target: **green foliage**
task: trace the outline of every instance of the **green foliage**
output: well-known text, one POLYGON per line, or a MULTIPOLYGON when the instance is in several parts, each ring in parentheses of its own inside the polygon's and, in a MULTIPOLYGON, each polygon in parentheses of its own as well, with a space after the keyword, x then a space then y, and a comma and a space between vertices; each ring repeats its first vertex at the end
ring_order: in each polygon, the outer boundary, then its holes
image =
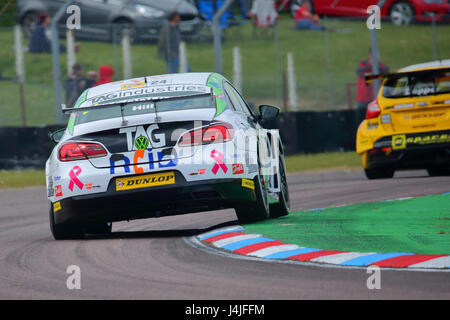
POLYGON ((16 6, 16 0, 4 0, 0 1, 0 11, 4 10, 1 16, 0 17, 0 27, 7 27, 14 26, 15 22, 16 6))

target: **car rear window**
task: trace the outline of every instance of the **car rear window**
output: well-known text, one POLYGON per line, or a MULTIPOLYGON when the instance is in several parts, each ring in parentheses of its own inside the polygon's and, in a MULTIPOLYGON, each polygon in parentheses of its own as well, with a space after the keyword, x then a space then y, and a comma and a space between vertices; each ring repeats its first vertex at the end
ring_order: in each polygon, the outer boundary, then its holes
POLYGON ((444 70, 430 70, 422 72, 413 72, 408 74, 394 75, 387 79, 383 87, 383 96, 387 98, 394 98, 413 97, 435 95, 447 93, 450 93, 450 72, 449 68, 444 70))
POLYGON ((180 97, 179 99, 175 99, 156 101, 142 101, 126 103, 122 108, 119 104, 110 106, 99 106, 98 109, 95 108, 87 110, 83 112, 81 108, 76 115, 75 125, 95 121, 113 118, 122 117, 122 111, 124 117, 129 116, 133 116, 143 114, 151 114, 156 112, 160 113, 161 112, 186 110, 197 109, 207 109, 211 108, 215 109, 215 103, 212 95, 208 94, 200 95, 196 94, 191 97, 180 97))

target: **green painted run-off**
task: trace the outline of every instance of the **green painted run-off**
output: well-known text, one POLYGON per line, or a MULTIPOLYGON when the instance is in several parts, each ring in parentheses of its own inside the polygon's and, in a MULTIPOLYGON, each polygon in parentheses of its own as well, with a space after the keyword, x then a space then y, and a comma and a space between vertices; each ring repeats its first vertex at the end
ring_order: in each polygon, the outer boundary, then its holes
POLYGON ((244 226, 246 232, 264 235, 266 237, 305 247, 329 250, 384 253, 391 252, 407 252, 419 254, 450 254, 450 194, 444 194, 401 200, 357 204, 348 206, 305 211, 291 212, 288 216, 244 226))

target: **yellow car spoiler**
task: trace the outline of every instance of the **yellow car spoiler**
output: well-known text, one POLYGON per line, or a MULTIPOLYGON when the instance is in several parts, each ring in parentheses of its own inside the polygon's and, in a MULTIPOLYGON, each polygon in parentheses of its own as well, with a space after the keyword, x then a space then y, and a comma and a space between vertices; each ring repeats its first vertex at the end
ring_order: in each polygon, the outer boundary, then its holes
MULTIPOLYGON (((408 76, 412 74, 432 74, 436 71, 446 71, 450 72, 450 67, 437 67, 432 69, 428 68, 429 69, 414 70, 402 72, 389 73, 381 74, 368 74, 364 76, 365 80, 366 83, 369 84, 373 82, 373 80, 379 79, 392 78, 397 78, 405 76, 408 76)), ((450 73, 447 78, 446 76, 444 80, 450 80, 450 73)))

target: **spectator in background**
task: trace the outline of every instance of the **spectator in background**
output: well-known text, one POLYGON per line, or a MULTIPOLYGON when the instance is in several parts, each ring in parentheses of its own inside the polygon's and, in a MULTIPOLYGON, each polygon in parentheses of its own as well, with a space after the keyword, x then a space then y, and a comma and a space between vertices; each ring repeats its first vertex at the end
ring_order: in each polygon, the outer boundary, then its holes
MULTIPOLYGON (((38 15, 38 21, 31 34, 30 39, 28 51, 32 53, 51 53, 51 42, 48 35, 49 31, 48 27, 51 22, 51 17, 43 12, 38 15)), ((66 48, 60 44, 60 52, 66 52, 66 48)))
MULTIPOLYGON (((374 100, 373 87, 372 83, 367 85, 364 78, 365 74, 370 74, 373 72, 372 65, 372 54, 370 48, 369 50, 367 59, 360 62, 358 66, 356 71, 357 77, 356 100, 357 108, 365 112, 366 107, 370 102, 374 100)), ((380 61, 379 62, 379 69, 381 74, 389 72, 389 68, 380 61)))
POLYGON ((92 70, 88 72, 88 80, 87 78, 88 83, 88 87, 92 87, 98 80, 98 72, 92 70))
POLYGON ((79 97, 85 89, 89 88, 88 84, 88 80, 83 76, 83 67, 77 63, 72 66, 71 74, 67 77, 65 82, 66 100, 66 108, 72 108, 79 97))
MULTIPOLYGON (((157 50, 158 57, 166 61, 167 65, 168 73, 176 73, 179 71, 180 59, 179 52, 179 48, 181 40, 181 33, 179 27, 180 15, 176 12, 171 12, 168 17, 168 23, 166 23, 161 27, 159 39, 158 44, 158 52, 157 50)), ((187 68, 189 72, 192 71, 188 63, 187 68)))
POLYGON ((294 19, 295 23, 295 30, 308 30, 323 31, 327 29, 319 24, 319 19, 318 15, 313 15, 311 12, 311 7, 309 1, 305 1, 296 12, 294 19))
POLYGON ((98 81, 92 86, 97 86, 103 84, 112 82, 112 76, 114 75, 115 71, 113 68, 107 65, 103 65, 99 67, 99 71, 98 76, 99 74, 98 81))
POLYGON ((278 17, 278 14, 275 8, 275 1, 271 0, 254 0, 252 7, 248 14, 249 17, 255 17, 254 25, 258 27, 264 27, 276 25, 275 24, 278 17))

